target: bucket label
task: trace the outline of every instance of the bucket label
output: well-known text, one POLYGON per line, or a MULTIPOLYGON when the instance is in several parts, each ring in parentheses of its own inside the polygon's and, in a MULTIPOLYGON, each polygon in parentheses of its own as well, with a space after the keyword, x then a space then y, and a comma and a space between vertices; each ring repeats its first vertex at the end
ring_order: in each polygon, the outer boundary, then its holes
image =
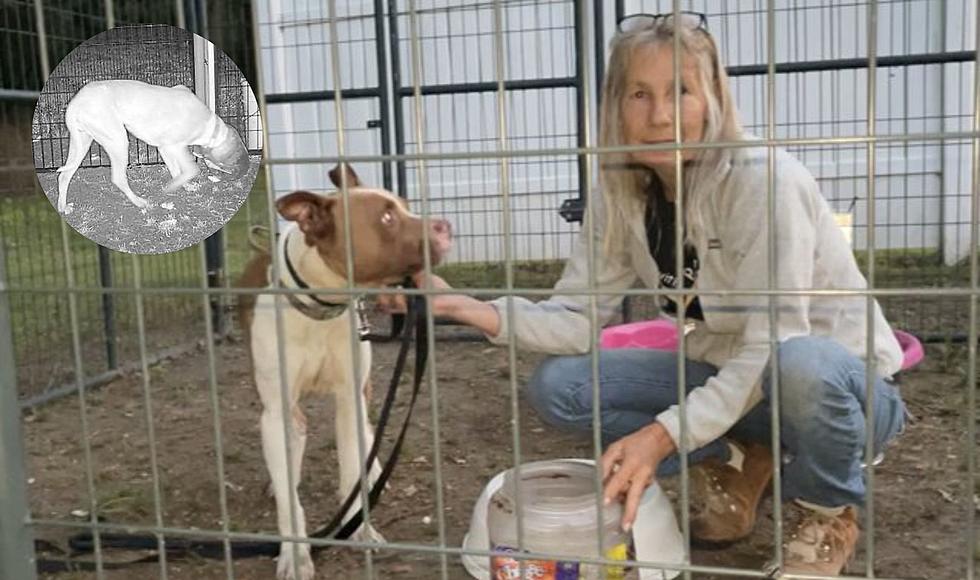
MULTIPOLYGON (((523 577, 521 573, 521 560, 503 555, 491 556, 491 580, 624 580, 626 569, 621 566, 600 566, 567 561, 528 559, 523 560, 523 577)), ((623 543, 606 550, 606 558, 614 560, 627 560, 627 545, 623 543)), ((494 551, 511 552, 519 552, 515 548, 504 546, 494 546, 494 551)))

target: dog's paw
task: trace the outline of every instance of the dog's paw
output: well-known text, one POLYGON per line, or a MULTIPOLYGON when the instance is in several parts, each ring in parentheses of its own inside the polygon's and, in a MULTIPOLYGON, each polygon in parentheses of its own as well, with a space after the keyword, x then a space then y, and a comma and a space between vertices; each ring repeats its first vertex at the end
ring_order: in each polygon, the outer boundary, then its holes
POLYGON ((146 210, 150 206, 149 202, 145 199, 137 196, 131 199, 132 203, 138 208, 142 210, 146 210))
POLYGON ((386 541, 382 534, 376 530, 373 526, 366 526, 362 524, 352 535, 351 538, 356 541, 363 542, 385 543, 386 541))
POLYGON ((74 210, 74 203, 70 203, 63 206, 59 206, 58 210, 60 214, 67 215, 71 214, 74 210))
POLYGON ((299 546, 295 549, 295 553, 298 559, 294 562, 294 552, 292 544, 283 544, 279 555, 277 559, 277 580, 313 580, 315 571, 308 544, 299 546))

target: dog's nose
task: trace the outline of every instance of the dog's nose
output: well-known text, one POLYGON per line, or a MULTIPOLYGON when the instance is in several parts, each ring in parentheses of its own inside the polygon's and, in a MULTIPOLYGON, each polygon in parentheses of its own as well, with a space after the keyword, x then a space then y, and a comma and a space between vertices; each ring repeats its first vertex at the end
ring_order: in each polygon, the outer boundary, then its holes
POLYGON ((450 236, 452 233, 452 228, 451 223, 444 219, 435 219, 437 220, 432 220, 431 225, 432 230, 436 235, 445 236, 450 236))

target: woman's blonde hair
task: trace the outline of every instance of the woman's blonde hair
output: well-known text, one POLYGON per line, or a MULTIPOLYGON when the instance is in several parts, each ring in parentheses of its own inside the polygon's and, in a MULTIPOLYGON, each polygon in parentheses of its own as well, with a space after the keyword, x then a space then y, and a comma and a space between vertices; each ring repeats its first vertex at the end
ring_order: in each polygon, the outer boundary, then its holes
MULTIPOLYGON (((674 26, 671 18, 662 18, 650 27, 616 34, 611 44, 611 54, 602 94, 599 146, 624 146, 622 105, 631 58, 637 49, 644 47, 674 47, 674 33, 678 34, 682 57, 686 57, 694 63, 707 100, 706 122, 702 138, 704 142, 741 140, 742 130, 728 84, 727 74, 721 65, 715 41, 707 31, 686 26, 674 26)), ((606 249, 622 248, 628 229, 620 226, 645 209, 651 181, 658 179, 653 171, 630 161, 627 153, 604 154, 600 159, 599 182, 604 201, 606 225, 603 243, 606 249)), ((683 171, 683 195, 687 241, 699 240, 703 232, 703 213, 706 201, 725 177, 731 162, 731 151, 724 149, 701 149, 683 171)))

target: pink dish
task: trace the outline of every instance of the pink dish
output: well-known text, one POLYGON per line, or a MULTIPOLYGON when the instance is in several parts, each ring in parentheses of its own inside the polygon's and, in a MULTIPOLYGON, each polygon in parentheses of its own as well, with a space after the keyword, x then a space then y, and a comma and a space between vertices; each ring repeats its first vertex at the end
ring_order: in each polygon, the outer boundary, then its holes
POLYGON ((602 331, 600 342, 601 348, 613 349, 618 348, 648 348, 673 351, 677 349, 678 341, 677 325, 672 321, 665 319, 655 319, 608 327, 602 331))
POLYGON ((903 359, 902 370, 906 370, 913 367, 921 362, 924 357, 924 350, 919 340, 912 334, 899 330, 895 330, 894 333, 903 351, 903 359))
MULTIPOLYGON (((602 331, 600 341, 601 348, 609 349, 624 348, 648 348, 671 351, 676 351, 678 343, 677 325, 672 321, 667 319, 654 319, 654 320, 635 322, 608 327, 602 331)), ((902 370, 906 370, 920 363, 924 357, 924 350, 919 340, 911 334, 897 329, 895 335, 903 351, 903 359, 902 370)))

